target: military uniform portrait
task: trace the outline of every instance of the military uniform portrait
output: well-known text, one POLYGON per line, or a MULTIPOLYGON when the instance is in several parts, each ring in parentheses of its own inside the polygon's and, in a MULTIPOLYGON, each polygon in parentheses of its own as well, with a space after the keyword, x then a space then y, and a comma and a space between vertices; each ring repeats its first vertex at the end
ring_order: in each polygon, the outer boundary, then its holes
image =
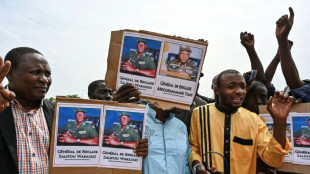
POLYGON ((143 122, 144 114, 142 113, 138 113, 122 111, 117 111, 107 110, 106 113, 106 117, 104 131, 103 147, 129 148, 133 148, 142 137, 143 122))
POLYGON ((192 81, 196 81, 199 69, 200 62, 202 55, 202 49, 197 48, 193 47, 187 45, 170 43, 166 42, 165 45, 163 55, 162 62, 160 70, 160 75, 168 76, 192 81))
POLYGON ((128 36, 124 36, 124 40, 121 61, 120 73, 121 72, 134 75, 150 77, 154 78, 156 77, 156 73, 159 56, 160 49, 161 45, 161 41, 158 41, 144 38, 128 36))
POLYGON ((293 133, 294 143, 294 147, 310 147, 310 116, 302 116, 300 117, 292 117, 293 133))
POLYGON ((86 146, 90 145, 97 146, 99 143, 99 138, 100 116, 101 110, 96 108, 75 108, 59 107, 59 117, 57 143, 58 146, 86 146))

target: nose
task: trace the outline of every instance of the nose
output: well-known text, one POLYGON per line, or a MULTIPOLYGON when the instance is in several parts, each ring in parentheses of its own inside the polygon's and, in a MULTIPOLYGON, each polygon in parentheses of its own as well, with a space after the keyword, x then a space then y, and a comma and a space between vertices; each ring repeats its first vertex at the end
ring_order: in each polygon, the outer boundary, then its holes
POLYGON ((39 78, 40 82, 45 83, 49 82, 48 81, 48 77, 46 77, 43 73, 39 78))
POLYGON ((236 89, 235 93, 236 91, 236 93, 241 95, 245 93, 245 89, 244 89, 239 86, 237 86, 236 89))

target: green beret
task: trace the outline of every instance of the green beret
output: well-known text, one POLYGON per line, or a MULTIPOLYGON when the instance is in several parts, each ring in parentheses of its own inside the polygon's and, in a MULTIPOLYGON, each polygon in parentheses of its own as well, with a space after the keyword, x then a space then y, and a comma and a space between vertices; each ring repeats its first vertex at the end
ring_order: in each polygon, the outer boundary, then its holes
POLYGON ((86 113, 86 111, 82 109, 76 109, 75 112, 78 113, 76 112, 81 112, 86 113))
POLYGON ((137 41, 137 43, 142 42, 146 44, 147 44, 147 41, 141 38, 138 38, 137 41))
POLYGON ((124 115, 130 117, 130 115, 128 113, 124 112, 123 112, 119 114, 121 115, 119 116, 123 116, 124 115))

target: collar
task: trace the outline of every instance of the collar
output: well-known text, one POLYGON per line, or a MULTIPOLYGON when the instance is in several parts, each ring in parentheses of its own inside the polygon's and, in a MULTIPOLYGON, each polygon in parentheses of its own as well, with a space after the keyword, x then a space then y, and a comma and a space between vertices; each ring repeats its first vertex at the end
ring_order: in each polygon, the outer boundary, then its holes
POLYGON ((224 115, 229 115, 233 114, 237 112, 239 108, 237 108, 230 112, 227 111, 223 108, 219 106, 219 101, 216 101, 215 106, 218 110, 224 113, 226 114, 224 115))

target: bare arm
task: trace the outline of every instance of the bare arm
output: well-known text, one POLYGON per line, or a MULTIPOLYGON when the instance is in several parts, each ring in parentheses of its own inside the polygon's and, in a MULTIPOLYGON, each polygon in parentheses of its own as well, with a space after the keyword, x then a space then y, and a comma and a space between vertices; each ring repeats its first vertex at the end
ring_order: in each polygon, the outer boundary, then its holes
POLYGON ((250 59, 251 63, 251 68, 257 70, 256 80, 264 83, 265 79, 264 71, 263 66, 256 52, 254 45, 255 42, 254 35, 250 33, 245 32, 241 32, 240 34, 241 44, 245 47, 250 59))
MULTIPOLYGON (((280 61, 279 50, 279 48, 275 56, 266 69, 265 74, 265 86, 268 88, 272 87, 272 84, 271 83, 273 78, 278 65, 280 61)), ((288 41, 290 49, 292 48, 293 44, 293 42, 289 40, 288 41)))
POLYGON ((15 93, 4 88, 2 84, 2 82, 5 77, 9 72, 11 65, 10 61, 5 61, 7 62, 3 63, 3 60, 1 56, 0 57, 0 112, 1 112, 7 107, 11 104, 8 103, 13 100, 15 97, 15 93))
POLYGON ((289 47, 288 38, 289 33, 293 25, 294 16, 294 12, 292 8, 290 6, 289 10, 290 12, 290 16, 288 19, 288 15, 285 15, 280 18, 276 23, 276 36, 278 41, 279 47, 279 53, 282 70, 284 76, 287 84, 291 89, 293 89, 301 87, 305 85, 305 82, 302 81, 299 76, 298 70, 292 57, 291 52, 289 47))
POLYGON ((283 149, 285 148, 286 136, 286 129, 287 117, 291 107, 293 101, 293 97, 289 96, 288 93, 281 92, 281 94, 279 91, 275 91, 274 97, 272 97, 268 100, 267 107, 268 112, 270 113, 273 119, 274 125, 274 129, 273 136, 282 147, 283 149))

